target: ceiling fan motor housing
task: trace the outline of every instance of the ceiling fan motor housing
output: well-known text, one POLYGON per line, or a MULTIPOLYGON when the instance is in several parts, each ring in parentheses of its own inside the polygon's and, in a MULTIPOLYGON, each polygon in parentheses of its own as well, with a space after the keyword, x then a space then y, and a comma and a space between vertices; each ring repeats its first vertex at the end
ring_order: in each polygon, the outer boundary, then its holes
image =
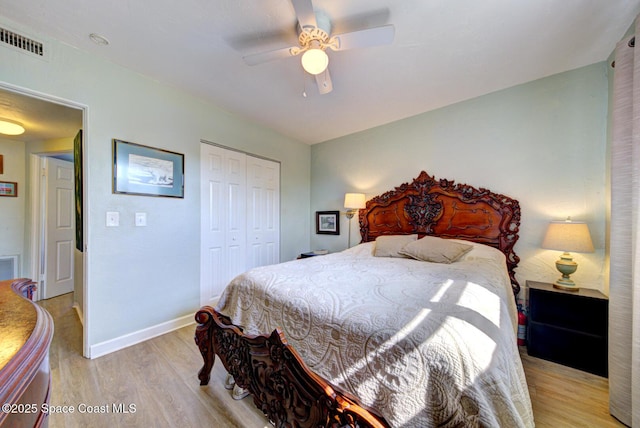
POLYGON ((323 30, 319 28, 312 28, 310 29, 306 29, 301 32, 299 36, 299 42, 300 46, 307 49, 311 47, 313 43, 311 42, 320 42, 316 44, 323 46, 328 43, 329 39, 329 34, 323 30))

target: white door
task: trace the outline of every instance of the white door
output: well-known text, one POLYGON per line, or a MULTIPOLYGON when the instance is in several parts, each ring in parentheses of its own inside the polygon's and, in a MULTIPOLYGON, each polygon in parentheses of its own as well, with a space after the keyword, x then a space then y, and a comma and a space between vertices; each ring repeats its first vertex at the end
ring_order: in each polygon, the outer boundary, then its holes
POLYGON ((43 283, 43 298, 47 299, 73 291, 74 287, 75 214, 74 207, 74 172, 73 163, 53 158, 45 158, 45 174, 46 178, 44 235, 45 239, 45 261, 44 269, 45 275, 43 283))
POLYGON ((226 225, 226 243, 225 243, 227 254, 228 270, 223 287, 234 277, 247 270, 246 259, 246 155, 242 153, 225 150, 225 188, 226 204, 222 206, 227 218, 226 225))
POLYGON ((229 281, 247 268, 245 259, 246 245, 246 155, 203 143, 201 147, 201 305, 211 305, 216 301, 229 281))
POLYGON ((248 235, 247 250, 247 269, 255 267, 278 263, 279 258, 279 183, 280 167, 279 163, 247 155, 247 231, 248 235))

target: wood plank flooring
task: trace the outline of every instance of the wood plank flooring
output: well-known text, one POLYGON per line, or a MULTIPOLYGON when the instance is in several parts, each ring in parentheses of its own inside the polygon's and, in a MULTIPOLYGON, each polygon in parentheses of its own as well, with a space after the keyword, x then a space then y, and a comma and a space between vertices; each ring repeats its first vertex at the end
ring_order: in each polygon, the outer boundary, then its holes
POLYGON ((591 428, 626 427, 609 414, 608 393, 608 379, 558 364, 526 355, 526 348, 522 347, 520 352, 531 398, 535 421, 538 428, 578 427, 591 428))
MULTIPOLYGON (((50 414, 49 428, 93 427, 196 427, 200 426, 261 428, 272 427, 255 407, 250 397, 236 402, 223 387, 225 373, 220 362, 215 363, 209 386, 199 387, 197 372, 203 363, 193 338, 195 326, 190 326, 93 360, 82 358, 82 328, 72 304, 72 293, 51 299, 39 302, 54 318, 55 332, 50 352, 52 379, 51 407, 62 412, 50 414), (73 407, 74 413, 62 413, 64 405, 73 407)), ((625 427, 608 414, 608 384, 607 379, 531 357, 522 348, 521 353, 529 387, 537 427, 625 427)))

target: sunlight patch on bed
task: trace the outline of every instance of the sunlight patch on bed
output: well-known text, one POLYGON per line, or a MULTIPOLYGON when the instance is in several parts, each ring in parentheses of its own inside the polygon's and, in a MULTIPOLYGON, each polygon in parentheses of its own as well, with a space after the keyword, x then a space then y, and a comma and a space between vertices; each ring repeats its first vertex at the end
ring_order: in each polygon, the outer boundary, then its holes
POLYGON ((497 327, 500 328, 501 302, 499 296, 487 288, 472 282, 467 282, 465 286, 465 292, 461 294, 457 304, 472 311, 476 312, 488 320, 497 327))
POLYGON ((434 295, 430 301, 434 303, 437 302, 441 301, 442 298, 454 282, 452 279, 447 279, 438 290, 436 294, 434 295))

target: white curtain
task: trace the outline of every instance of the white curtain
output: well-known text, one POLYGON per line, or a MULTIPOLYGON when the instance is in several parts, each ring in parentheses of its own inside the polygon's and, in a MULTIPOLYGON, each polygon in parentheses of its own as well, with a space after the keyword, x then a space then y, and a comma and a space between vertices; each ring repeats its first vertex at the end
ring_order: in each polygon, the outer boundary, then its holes
MULTIPOLYGON (((631 36, 621 41, 616 48, 613 90, 611 172, 610 294, 609 299, 609 365, 610 413, 628 426, 640 427, 640 223, 639 212, 640 190, 640 51, 634 47, 635 37, 631 36)), ((640 34, 640 19, 636 19, 636 34, 640 34)))

